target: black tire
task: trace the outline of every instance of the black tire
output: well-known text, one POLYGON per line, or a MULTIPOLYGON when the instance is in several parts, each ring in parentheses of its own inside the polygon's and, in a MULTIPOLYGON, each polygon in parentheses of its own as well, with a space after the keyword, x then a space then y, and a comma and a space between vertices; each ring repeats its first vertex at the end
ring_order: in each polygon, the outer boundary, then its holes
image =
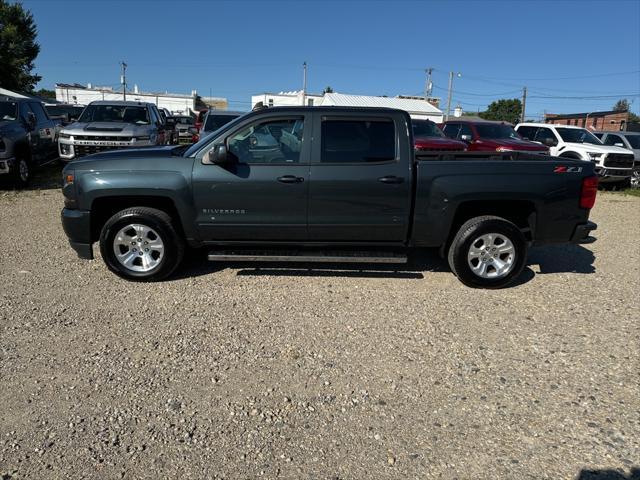
POLYGON ((451 269, 461 282, 470 287, 475 288, 497 289, 505 287, 514 281, 521 273, 526 263, 527 255, 527 243, 522 233, 517 226, 505 219, 493 216, 483 216, 470 219, 462 225, 450 245, 448 253, 448 262, 451 269), (469 264, 468 255, 471 247, 478 242, 481 236, 490 233, 496 233, 508 239, 513 245, 514 256, 510 269, 505 275, 494 278, 486 278, 475 274, 469 264))
POLYGON ((185 243, 182 237, 178 234, 170 216, 166 212, 156 209, 145 207, 133 207, 121 211, 112 216, 103 226, 100 237, 100 246, 101 254, 107 266, 111 271, 128 280, 141 281, 157 281, 165 279, 177 269, 183 259, 185 248, 185 243), (145 226, 156 232, 165 247, 157 265, 147 271, 136 271, 126 267, 117 259, 114 249, 114 240, 119 231, 127 226, 137 224, 145 226))
POLYGON ((17 155, 13 167, 11 176, 13 185, 18 188, 23 188, 27 187, 31 179, 31 163, 29 158, 24 155, 17 155))

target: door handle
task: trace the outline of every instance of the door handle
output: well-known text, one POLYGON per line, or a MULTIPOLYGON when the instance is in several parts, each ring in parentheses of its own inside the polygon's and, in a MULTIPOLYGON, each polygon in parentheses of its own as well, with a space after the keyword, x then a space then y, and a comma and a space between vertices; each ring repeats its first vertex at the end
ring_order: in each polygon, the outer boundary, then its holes
POLYGON ((278 177, 277 180, 282 183, 301 183, 305 180, 304 179, 303 177, 297 177, 293 175, 286 175, 284 176, 278 177))
POLYGON ((404 182, 404 178, 403 177, 393 176, 383 176, 378 179, 378 181, 383 183, 390 184, 399 184, 404 182))

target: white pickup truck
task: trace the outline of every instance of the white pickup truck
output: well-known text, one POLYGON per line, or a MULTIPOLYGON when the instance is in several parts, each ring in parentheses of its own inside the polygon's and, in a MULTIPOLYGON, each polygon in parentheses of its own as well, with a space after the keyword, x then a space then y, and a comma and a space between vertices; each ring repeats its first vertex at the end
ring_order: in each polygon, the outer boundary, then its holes
POLYGON ((556 125, 541 123, 520 123, 515 128, 519 135, 526 139, 547 145, 550 149, 550 155, 593 162, 601 183, 610 186, 624 186, 628 185, 633 172, 634 156, 632 152, 623 148, 605 145, 594 135, 586 129, 575 126, 556 125))

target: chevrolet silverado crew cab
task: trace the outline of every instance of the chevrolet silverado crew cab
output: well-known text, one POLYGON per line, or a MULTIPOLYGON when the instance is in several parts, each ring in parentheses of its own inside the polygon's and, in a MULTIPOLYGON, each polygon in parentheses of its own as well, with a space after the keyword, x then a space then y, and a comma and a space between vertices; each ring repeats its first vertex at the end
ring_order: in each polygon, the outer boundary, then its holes
POLYGON ((623 185, 628 183, 633 171, 634 157, 633 153, 621 147, 604 145, 597 137, 587 130, 580 127, 539 123, 520 123, 514 128, 521 136, 549 147, 551 155, 556 156, 592 162, 602 184, 623 185))
POLYGON ((81 258, 93 259, 92 243, 99 242, 102 259, 114 273, 132 280, 160 280, 171 274, 179 265, 186 247, 210 247, 209 261, 404 262, 409 248, 438 247, 461 282, 473 287, 500 288, 512 282, 525 267, 528 245, 558 242, 586 243, 595 240, 588 235, 597 226, 588 220, 598 187, 592 163, 531 154, 513 153, 420 152, 415 150, 410 116, 404 111, 380 108, 309 107, 278 107, 253 111, 229 123, 192 146, 126 150, 102 153, 68 164, 63 171, 65 207, 62 211, 62 224, 72 246, 81 258))
POLYGON ((91 154, 116 149, 161 145, 167 143, 165 123, 155 105, 134 101, 95 101, 87 105, 76 122, 66 126, 60 133, 58 141, 59 153, 60 158, 66 162, 91 154))
POLYGON ((32 169, 37 166, 52 161, 57 157, 56 138, 59 126, 57 122, 49 118, 41 102, 26 98, 7 98, 0 101, 0 179, 7 178, 16 186, 25 186, 29 181, 32 169))

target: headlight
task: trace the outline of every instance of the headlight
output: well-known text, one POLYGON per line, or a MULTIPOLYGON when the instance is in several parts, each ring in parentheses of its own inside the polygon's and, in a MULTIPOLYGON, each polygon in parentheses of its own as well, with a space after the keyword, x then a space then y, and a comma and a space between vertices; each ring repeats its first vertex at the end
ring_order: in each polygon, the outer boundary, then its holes
POLYGON ((588 157, 592 160, 596 160, 602 157, 603 155, 603 153, 593 152, 587 152, 588 157))
POLYGON ((70 144, 66 144, 62 143, 60 145, 59 143, 61 155, 62 154, 64 155, 68 155, 71 154, 71 148, 72 148, 70 144))
POLYGON ((68 134, 64 133, 60 133, 59 136, 59 138, 64 139, 69 139, 72 137, 68 134))

